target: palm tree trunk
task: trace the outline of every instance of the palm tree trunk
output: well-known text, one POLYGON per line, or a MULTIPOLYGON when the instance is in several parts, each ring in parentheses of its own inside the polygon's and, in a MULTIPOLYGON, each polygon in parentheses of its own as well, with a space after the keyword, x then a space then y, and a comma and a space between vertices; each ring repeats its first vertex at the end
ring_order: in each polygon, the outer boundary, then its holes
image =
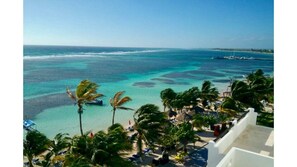
POLYGON ((29 156, 28 157, 29 166, 31 167, 34 167, 32 163, 32 161, 33 157, 29 156))
POLYGON ((80 103, 78 103, 78 110, 79 118, 80 128, 81 136, 83 136, 82 123, 81 114, 82 116, 83 111, 82 104, 80 103))
POLYGON ((142 153, 142 146, 143 148, 142 140, 142 136, 140 133, 137 139, 137 152, 141 157, 142 153))
POLYGON ((112 121, 112 125, 114 125, 114 121, 116 108, 113 108, 113 112, 112 121))
POLYGON ((80 128, 81 136, 83 136, 82 122, 81 117, 81 115, 83 114, 79 113, 79 118, 80 128))

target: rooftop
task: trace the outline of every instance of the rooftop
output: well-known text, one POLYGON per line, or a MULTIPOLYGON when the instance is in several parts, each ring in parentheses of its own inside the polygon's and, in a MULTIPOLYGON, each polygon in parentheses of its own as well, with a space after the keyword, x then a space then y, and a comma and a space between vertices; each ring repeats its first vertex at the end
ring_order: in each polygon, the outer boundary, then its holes
POLYGON ((264 155, 272 157, 274 157, 274 129, 261 126, 253 125, 248 125, 247 127, 231 145, 225 150, 224 154, 227 154, 232 147, 235 147, 247 150, 264 155))

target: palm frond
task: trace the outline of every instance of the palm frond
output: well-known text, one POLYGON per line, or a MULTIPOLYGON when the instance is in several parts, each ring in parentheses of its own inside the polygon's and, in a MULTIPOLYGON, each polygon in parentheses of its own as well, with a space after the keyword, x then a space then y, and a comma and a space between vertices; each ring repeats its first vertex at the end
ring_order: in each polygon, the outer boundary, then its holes
POLYGON ((76 92, 76 96, 79 98, 86 96, 85 94, 96 93, 96 90, 98 86, 97 84, 92 82, 88 80, 84 80, 82 81, 81 81, 79 85, 77 87, 76 92))
POLYGON ((135 110, 131 108, 120 106, 118 107, 117 108, 117 109, 128 110, 135 110))
POLYGON ((71 92, 69 88, 66 88, 66 92, 70 98, 76 101, 76 96, 74 96, 71 92))
POLYGON ((84 93, 81 97, 82 98, 87 98, 88 96, 92 96, 91 95, 96 93, 96 88, 92 88, 90 89, 84 93))
POLYGON ((132 100, 130 97, 126 96, 125 97, 121 99, 117 102, 117 106, 120 106, 127 102, 132 100))
POLYGON ((121 91, 117 92, 114 96, 113 101, 114 104, 117 104, 119 99, 122 94, 124 94, 125 91, 121 91))

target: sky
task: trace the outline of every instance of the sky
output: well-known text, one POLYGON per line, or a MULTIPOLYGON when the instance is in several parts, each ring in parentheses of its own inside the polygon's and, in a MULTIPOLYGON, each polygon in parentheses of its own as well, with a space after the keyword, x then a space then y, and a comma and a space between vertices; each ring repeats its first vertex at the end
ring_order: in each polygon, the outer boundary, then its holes
POLYGON ((149 47, 192 48, 265 48, 272 49, 274 44, 273 27, 273 19, 274 15, 273 6, 273 0, 206 0, 189 0, 185 1, 179 0, 160 0, 156 1, 148 0, 91 0, 87 1, 77 0, 44 0, 40 1, 34 0, 26 0, 23 2, 24 10, 24 17, 23 21, 24 25, 24 44, 55 45, 98 46, 149 47))

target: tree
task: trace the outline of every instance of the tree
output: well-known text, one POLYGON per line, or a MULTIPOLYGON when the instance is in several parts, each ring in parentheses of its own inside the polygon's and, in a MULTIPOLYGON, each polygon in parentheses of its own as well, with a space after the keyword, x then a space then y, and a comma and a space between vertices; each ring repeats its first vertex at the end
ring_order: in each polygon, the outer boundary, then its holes
POLYGON ((89 132, 87 132, 80 136, 77 135, 72 138, 72 140, 70 154, 72 154, 76 155, 76 157, 82 156, 91 161, 93 145, 93 141, 92 138, 88 137, 89 132))
POLYGON ((201 92, 201 97, 203 106, 205 107, 207 103, 207 101, 211 101, 209 102, 215 101, 218 97, 219 93, 217 89, 218 88, 212 87, 214 85, 209 81, 204 81, 202 85, 201 92))
POLYGON ((231 98, 228 98, 223 102, 222 107, 225 111, 234 112, 234 110, 243 110, 243 108, 250 107, 254 108, 256 112, 262 111, 264 107, 262 103, 261 102, 262 99, 272 101, 274 89, 273 88, 274 84, 273 81, 273 77, 265 77, 263 71, 259 69, 255 72, 253 72, 246 77, 247 81, 234 81, 231 87, 231 98))
POLYGON ((201 131, 203 126, 206 126, 207 124, 205 117, 206 116, 199 115, 201 114, 196 114, 193 118, 192 124, 194 128, 195 126, 199 132, 200 131, 201 131))
POLYGON ((173 99, 171 103, 172 103, 172 107, 176 108, 177 110, 181 110, 186 104, 184 99, 183 96, 183 92, 179 92, 179 94, 178 92, 175 98, 176 99, 173 99))
POLYGON ((170 88, 169 88, 162 90, 160 94, 160 96, 162 100, 164 108, 164 113, 166 108, 166 107, 170 107, 172 106, 172 102, 175 98, 176 97, 176 93, 170 88))
POLYGON ((99 97, 103 96, 102 94, 98 94, 97 92, 97 88, 100 86, 88 80, 84 80, 80 82, 81 83, 77 86, 76 91, 74 96, 69 89, 68 87, 66 90, 66 92, 71 99, 75 100, 76 103, 78 107, 79 120, 81 136, 83 136, 83 133, 81 116, 83 113, 83 104, 85 104, 85 102, 92 101, 99 97))
POLYGON ((48 149, 50 144, 50 140, 43 134, 35 130, 33 131, 28 131, 24 140, 23 141, 23 153, 28 159, 30 167, 33 167, 32 161, 33 157, 38 155, 42 153, 48 149))
POLYGON ((168 124, 164 126, 164 134, 160 136, 159 144, 163 146, 168 151, 174 148, 175 148, 175 146, 177 142, 175 135, 175 134, 177 130, 176 126, 174 124, 170 123, 168 123, 168 124))
POLYGON ((68 152, 71 146, 71 139, 67 133, 59 133, 53 138, 55 139, 51 140, 49 144, 50 148, 50 152, 43 156, 43 160, 41 163, 43 167, 47 167, 51 166, 51 162, 55 164, 55 163, 59 163, 65 160, 64 156, 59 154, 61 150, 67 149, 68 152))
POLYGON ((262 96, 258 94, 257 91, 253 86, 249 85, 243 81, 236 81, 232 84, 231 89, 231 97, 236 101, 243 103, 243 105, 248 106, 254 108, 257 112, 262 110, 263 109, 263 105, 261 103, 259 99, 261 99, 260 96, 262 96))
POLYGON ((84 136, 74 136, 70 154, 66 154, 64 166, 80 166, 82 165, 87 166, 117 166, 122 163, 125 166, 131 166, 131 163, 127 160, 122 158, 121 155, 123 151, 128 151, 132 150, 132 144, 129 139, 128 134, 125 130, 122 125, 116 123, 108 128, 107 132, 103 131, 98 131, 100 132, 95 133, 93 137, 87 137, 88 133, 85 133, 84 136))
POLYGON ((100 131, 94 135, 93 142, 93 147, 92 162, 96 164, 102 165, 113 166, 119 166, 117 165, 122 164, 125 166, 131 166, 131 164, 120 156, 120 152, 125 151, 131 151, 132 149, 132 144, 129 139, 127 133, 124 129, 122 125, 118 124, 111 125, 108 129, 107 133, 103 132, 105 131, 100 131))
POLYGON ((239 112, 243 112, 244 110, 243 111, 244 106, 241 102, 237 101, 230 97, 226 97, 221 105, 221 112, 223 112, 229 114, 230 116, 234 116, 239 112))
POLYGON ((111 100, 110 98, 110 105, 111 105, 113 109, 112 124, 113 126, 114 124, 115 111, 118 109, 127 110, 134 110, 132 109, 127 107, 121 106, 128 102, 132 100, 130 97, 126 96, 122 98, 121 97, 124 93, 126 91, 119 91, 121 92, 117 92, 111 100))
POLYGON ((142 149, 143 145, 142 142, 149 146, 153 146, 155 142, 157 142, 162 134, 163 132, 163 125, 164 125, 166 121, 165 116, 164 114, 160 112, 158 106, 151 104, 147 104, 142 106, 134 113, 134 121, 135 123, 134 128, 137 132, 136 141, 137 139, 137 146, 138 154, 142 155, 142 149))
POLYGON ((195 142, 195 137, 196 139, 195 132, 192 128, 192 124, 188 122, 184 122, 184 123, 178 125, 177 127, 177 131, 175 133, 177 141, 178 141, 183 145, 185 153, 186 151, 187 153, 186 147, 189 142, 195 142))
POLYGON ((197 104, 197 97, 198 99, 201 93, 198 87, 193 87, 188 90, 184 91, 182 97, 183 95, 183 99, 185 103, 185 105, 191 105, 196 106, 197 104))
POLYGON ((59 152, 64 149, 66 148, 69 149, 71 145, 71 137, 70 139, 69 134, 65 133, 58 133, 51 142, 51 149, 52 147, 51 151, 55 154, 55 156, 59 155, 59 152))
POLYGON ((94 167, 94 165, 92 165, 91 161, 83 156, 78 154, 79 155, 75 154, 67 154, 65 158, 65 160, 63 164, 63 167, 94 167))

